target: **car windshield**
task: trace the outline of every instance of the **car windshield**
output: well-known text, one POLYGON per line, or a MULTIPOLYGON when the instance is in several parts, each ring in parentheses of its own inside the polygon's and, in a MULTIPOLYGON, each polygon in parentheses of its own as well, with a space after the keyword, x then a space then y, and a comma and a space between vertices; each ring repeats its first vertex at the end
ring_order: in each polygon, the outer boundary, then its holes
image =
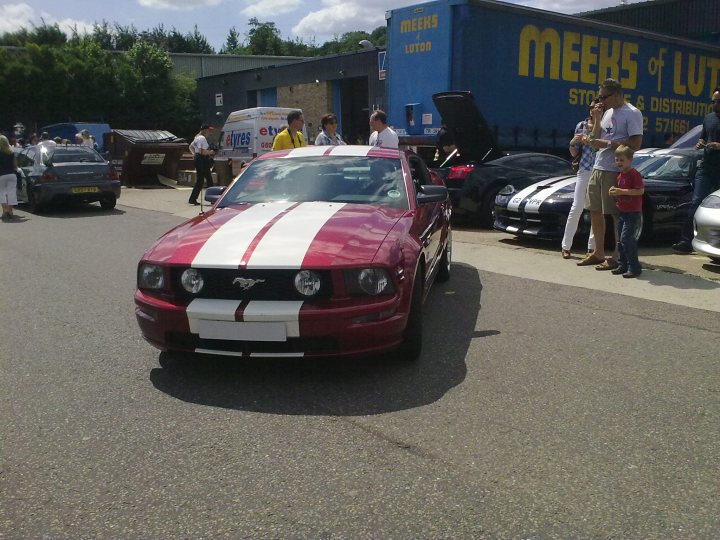
POLYGON ((284 201, 320 201, 383 205, 398 208, 409 208, 408 198, 402 174, 401 161, 396 158, 386 158, 359 156, 310 156, 297 158, 278 158, 262 159, 252 162, 222 198, 218 206, 223 207, 235 204, 284 201))
POLYGON ((105 161, 103 159, 98 153, 90 148, 57 148, 46 157, 43 153, 43 161, 47 164, 51 164, 84 162, 101 163, 105 161))
POLYGON ((690 156, 676 156, 662 155, 647 160, 641 165, 637 169, 643 177, 648 178, 671 180, 689 180, 694 157, 690 156))

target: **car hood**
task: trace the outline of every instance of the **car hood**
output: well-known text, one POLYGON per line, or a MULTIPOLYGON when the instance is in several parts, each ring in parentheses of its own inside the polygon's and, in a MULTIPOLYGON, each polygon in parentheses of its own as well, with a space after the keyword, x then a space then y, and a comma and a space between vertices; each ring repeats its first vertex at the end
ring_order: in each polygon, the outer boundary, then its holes
POLYGON ((173 229, 157 241, 144 256, 144 260, 160 263, 201 268, 273 268, 278 269, 323 268, 371 263, 387 235, 406 211, 379 206, 320 202, 293 203, 288 201, 240 206, 231 206, 212 210, 173 229))
POLYGON ((496 140, 484 117, 476 105, 472 93, 468 91, 452 91, 433 94, 433 101, 441 117, 442 121, 454 135, 455 143, 463 161, 475 161, 480 162, 498 158, 503 155, 497 144, 496 140))

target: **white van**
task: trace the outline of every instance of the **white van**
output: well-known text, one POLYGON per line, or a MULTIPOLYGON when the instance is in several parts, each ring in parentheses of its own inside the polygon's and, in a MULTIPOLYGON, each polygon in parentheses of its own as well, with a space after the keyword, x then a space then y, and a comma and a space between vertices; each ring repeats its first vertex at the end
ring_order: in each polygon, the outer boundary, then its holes
MULTIPOLYGON (((273 140, 282 126, 287 126, 287 116, 290 112, 298 109, 274 107, 257 107, 233 112, 229 114, 220 134, 219 147, 215 157, 215 161, 232 160, 233 176, 239 172, 243 162, 248 163, 252 158, 265 153, 271 151, 273 140)), ((307 136, 303 127, 303 135, 307 136)))

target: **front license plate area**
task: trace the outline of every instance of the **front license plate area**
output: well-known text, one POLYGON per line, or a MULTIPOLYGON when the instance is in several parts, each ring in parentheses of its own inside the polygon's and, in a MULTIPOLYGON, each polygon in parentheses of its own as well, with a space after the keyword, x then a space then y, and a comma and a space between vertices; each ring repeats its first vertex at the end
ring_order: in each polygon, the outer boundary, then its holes
POLYGON ((89 186, 85 187, 72 187, 72 193, 77 193, 75 194, 84 193, 95 193, 99 192, 99 188, 95 186, 89 186))
POLYGON ((205 339, 231 340, 242 341, 263 341, 280 342, 287 341, 287 334, 285 322, 245 322, 201 320, 198 323, 198 329, 199 337, 205 339))

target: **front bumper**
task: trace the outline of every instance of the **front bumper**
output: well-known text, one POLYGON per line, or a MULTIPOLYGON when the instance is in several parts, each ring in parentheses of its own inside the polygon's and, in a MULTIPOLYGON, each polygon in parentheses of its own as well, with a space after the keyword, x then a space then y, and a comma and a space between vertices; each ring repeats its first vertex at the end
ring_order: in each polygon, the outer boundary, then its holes
MULTIPOLYGON (((494 229, 519 236, 529 237, 555 241, 563 237, 568 214, 560 212, 527 213, 520 211, 510 211, 505 207, 495 206, 495 214, 494 229)), ((590 217, 588 212, 584 212, 579 222, 577 234, 588 236, 590 229, 590 217)))
POLYGON ((694 237, 692 243, 693 248, 696 252, 701 253, 714 258, 720 258, 720 212, 716 209, 710 209, 700 206, 697 210, 694 216, 694 237))
POLYGON ((236 356, 269 357, 355 357, 391 350, 400 344, 407 321, 407 313, 400 309, 402 300, 399 294, 385 300, 363 303, 356 301, 336 306, 319 306, 300 302, 254 301, 241 305, 237 301, 221 300, 208 300, 179 303, 154 297, 139 290, 135 293, 135 313, 143 337, 155 347, 165 350, 236 356))

